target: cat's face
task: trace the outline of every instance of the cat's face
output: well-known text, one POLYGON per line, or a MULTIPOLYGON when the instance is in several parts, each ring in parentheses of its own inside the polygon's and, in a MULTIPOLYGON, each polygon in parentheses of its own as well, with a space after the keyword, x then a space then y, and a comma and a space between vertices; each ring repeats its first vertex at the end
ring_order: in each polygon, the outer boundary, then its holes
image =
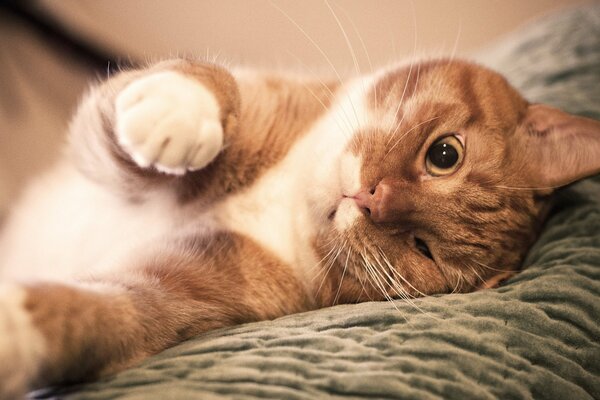
POLYGON ((547 208, 550 190, 532 190, 523 168, 523 159, 516 156, 527 143, 518 139, 529 105, 500 75, 478 66, 463 62, 434 61, 400 68, 382 75, 369 90, 368 100, 370 125, 354 133, 339 162, 340 176, 355 176, 354 182, 340 182, 340 191, 315 242, 329 276, 338 276, 332 282, 329 302, 348 302, 407 297, 456 291, 470 291, 493 282, 495 278, 516 270, 535 237, 547 208))

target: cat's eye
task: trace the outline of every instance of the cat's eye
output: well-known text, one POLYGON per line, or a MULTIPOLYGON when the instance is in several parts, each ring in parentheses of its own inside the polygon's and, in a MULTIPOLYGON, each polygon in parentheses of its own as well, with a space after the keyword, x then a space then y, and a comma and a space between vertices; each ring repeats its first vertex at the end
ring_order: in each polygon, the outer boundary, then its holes
POLYGON ((447 175, 455 171, 460 165, 463 159, 464 151, 463 145, 457 137, 453 135, 448 135, 438 140, 428 149, 426 157, 426 169, 429 174, 435 176, 442 176, 447 175))
POLYGON ((427 245, 424 241, 420 239, 415 237, 415 246, 420 253, 426 257, 432 260, 434 260, 432 255, 427 245))

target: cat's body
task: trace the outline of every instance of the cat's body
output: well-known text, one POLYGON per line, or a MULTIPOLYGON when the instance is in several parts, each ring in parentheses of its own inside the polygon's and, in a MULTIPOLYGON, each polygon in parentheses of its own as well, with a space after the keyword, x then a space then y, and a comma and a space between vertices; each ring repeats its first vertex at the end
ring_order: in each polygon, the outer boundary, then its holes
POLYGON ((546 214, 551 189, 600 171, 597 156, 600 144, 599 122, 577 118, 543 106, 531 106, 496 73, 462 61, 436 60, 396 67, 346 82, 331 83, 249 72, 230 73, 217 66, 178 60, 117 76, 89 94, 72 123, 70 151, 58 167, 30 189, 8 223, 0 248, 0 267, 6 286, 0 300, 0 359, 13 360, 0 367, 0 399, 34 386, 87 379, 117 370, 201 332, 223 326, 269 318, 336 304, 486 288, 516 270, 546 214), (560 160, 565 145, 569 159, 560 160))

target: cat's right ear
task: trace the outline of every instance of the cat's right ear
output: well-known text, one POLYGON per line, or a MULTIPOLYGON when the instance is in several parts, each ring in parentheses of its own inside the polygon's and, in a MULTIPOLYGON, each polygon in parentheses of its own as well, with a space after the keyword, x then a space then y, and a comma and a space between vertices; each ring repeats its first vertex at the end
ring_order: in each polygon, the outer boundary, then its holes
POLYGON ((600 121, 572 115, 552 107, 540 104, 528 105, 527 112, 516 133, 518 144, 514 156, 520 160, 517 164, 520 168, 519 175, 524 177, 527 185, 534 188, 557 188, 586 177, 600 173, 600 121))

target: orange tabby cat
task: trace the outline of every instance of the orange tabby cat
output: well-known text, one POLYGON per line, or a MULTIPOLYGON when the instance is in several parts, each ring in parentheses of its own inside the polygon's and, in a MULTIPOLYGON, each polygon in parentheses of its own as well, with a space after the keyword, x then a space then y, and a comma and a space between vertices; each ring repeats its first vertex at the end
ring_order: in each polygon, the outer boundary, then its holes
POLYGON ((4 286, 0 295, 0 398, 12 398, 33 387, 86 380, 114 372, 206 330, 344 303, 470 291, 491 286, 515 272, 540 227, 554 189, 600 171, 600 123, 545 106, 528 104, 498 73, 464 61, 434 60, 391 68, 345 82, 323 84, 307 79, 224 69, 207 63, 178 60, 120 74, 90 91, 72 122, 69 151, 59 165, 29 190, 5 228, 0 254, 4 286))

